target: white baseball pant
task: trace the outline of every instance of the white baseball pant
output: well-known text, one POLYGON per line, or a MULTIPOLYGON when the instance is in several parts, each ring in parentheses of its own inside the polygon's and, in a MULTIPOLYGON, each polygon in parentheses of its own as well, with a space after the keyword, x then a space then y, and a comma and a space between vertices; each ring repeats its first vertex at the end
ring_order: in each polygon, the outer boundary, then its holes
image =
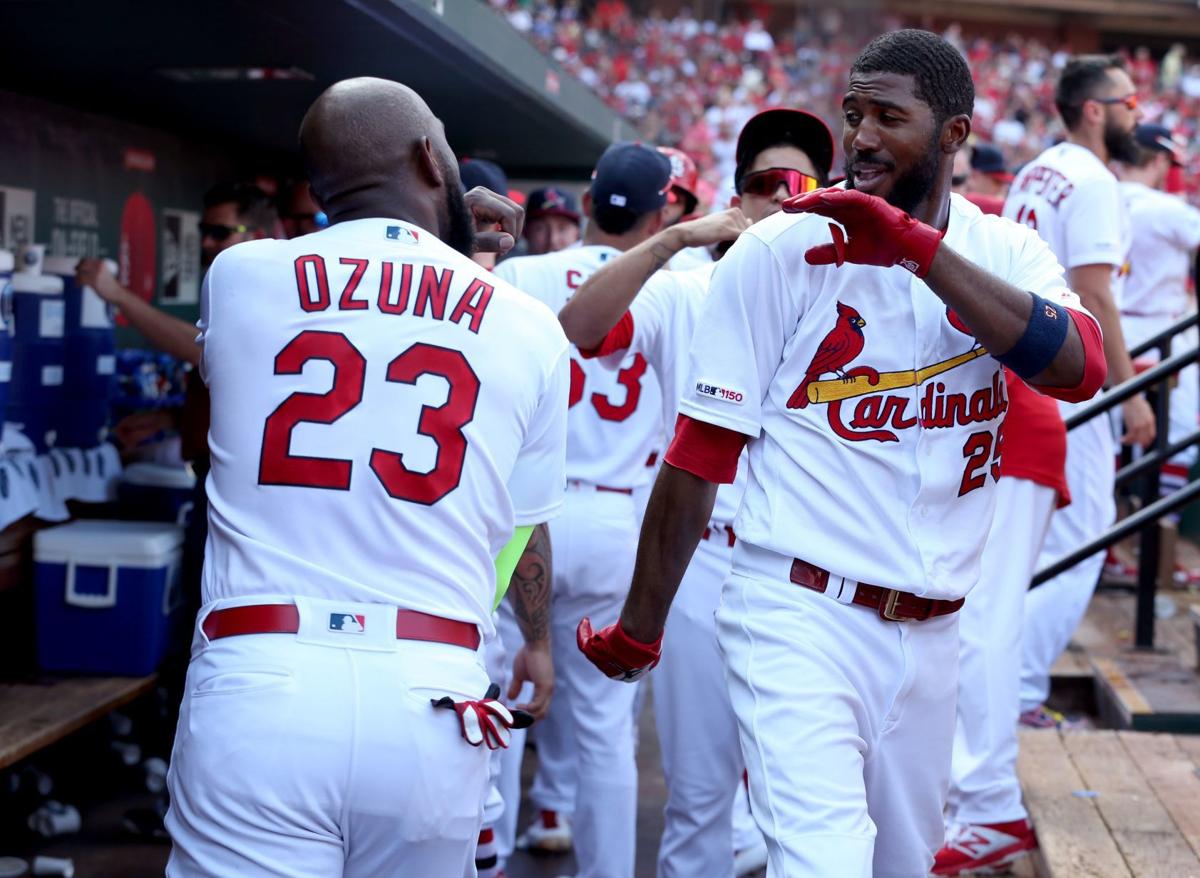
POLYGON ((768 878, 912 878, 926 875, 944 838, 943 809, 948 784, 954 727, 958 639, 956 614, 907 623, 885 621, 870 609, 849 605, 789 582, 790 558, 739 541, 734 550, 732 572, 725 584, 716 625, 747 768, 753 813, 768 843, 768 878))
MULTIPOLYGON (((1036 568, 1042 569, 1102 534, 1115 521, 1114 460, 1116 449, 1110 418, 1100 416, 1069 431, 1066 470, 1071 503, 1054 513, 1036 568)), ((1051 667, 1068 644, 1085 613, 1101 574, 1105 553, 1101 551, 1030 591, 1026 599, 1022 645, 1023 663, 1020 694, 1021 711, 1031 710, 1044 703, 1049 695, 1051 667)), ((1078 409, 1079 404, 1059 403, 1065 418, 1078 409)))
MULTIPOLYGON (((499 763, 499 777, 497 784, 505 808, 493 826, 500 865, 504 864, 514 851, 521 797, 521 768, 529 729, 513 729, 509 748, 497 752, 491 757, 499 763)), ((510 603, 506 598, 498 609, 498 635, 508 659, 501 685, 506 693, 512 677, 512 665, 511 658, 516 656, 524 641, 510 603)), ((526 702, 533 697, 533 685, 526 682, 517 698, 517 704, 526 702)))
POLYGON ((587 485, 570 484, 561 516, 549 523, 555 563, 551 623, 556 687, 549 714, 537 727, 539 766, 529 795, 536 808, 571 812, 578 878, 632 878, 634 871, 637 779, 633 740, 633 703, 637 685, 611 680, 599 673, 576 647, 576 627, 585 615, 597 630, 617 621, 631 580, 637 539, 633 499, 629 494, 599 490, 587 485))
POLYGON ((488 684, 480 653, 457 646, 395 639, 395 606, 299 599, 301 634, 246 634, 209 641, 200 628, 209 612, 221 605, 287 603, 288 597, 265 595, 209 604, 199 614, 168 780, 171 805, 165 821, 174 845, 167 868, 169 878, 236 875, 240 878, 374 878, 381 875, 463 876, 471 866, 488 784, 488 750, 471 746, 462 738, 456 713, 431 707, 433 697, 480 698, 488 684), (364 635, 327 630, 331 612, 364 615, 364 635))
POLYGON ((997 482, 995 519, 981 558, 981 578, 959 614, 960 643, 957 721, 947 813, 948 824, 987 824, 1021 820, 1027 816, 1016 771, 1022 630, 1028 586, 1058 499, 1056 490, 1026 479, 1005 477, 997 482))
MULTIPOLYGON (((1179 372, 1170 392, 1169 421, 1169 441, 1174 442, 1184 439, 1196 430, 1200 416, 1200 365, 1193 363, 1179 372)), ((1127 343, 1132 347, 1166 329, 1180 318, 1166 315, 1142 316, 1122 315, 1122 324, 1127 343)), ((1189 470, 1195 464, 1200 448, 1193 446, 1170 458, 1163 474, 1163 494, 1179 489, 1186 481, 1189 470)), ((1171 353, 1176 354, 1196 347, 1200 340, 1200 333, 1195 326, 1174 338, 1171 353)), ((1159 356, 1155 350, 1139 358, 1139 362, 1158 362, 1159 356)))

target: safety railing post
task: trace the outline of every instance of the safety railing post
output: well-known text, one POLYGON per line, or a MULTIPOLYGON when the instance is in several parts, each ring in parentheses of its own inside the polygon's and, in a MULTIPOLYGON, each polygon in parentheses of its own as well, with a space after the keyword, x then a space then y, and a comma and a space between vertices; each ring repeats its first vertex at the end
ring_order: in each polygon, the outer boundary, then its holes
MULTIPOLYGON (((1156 521, 1143 529, 1139 537, 1139 553, 1137 585, 1135 629, 1135 646, 1140 649, 1153 650, 1155 635, 1155 602, 1160 569, 1161 525, 1156 521)), ((1165 377, 1153 391, 1156 429, 1154 451, 1163 453, 1169 444, 1169 423, 1170 377, 1165 377)), ((1161 484, 1161 464, 1149 469, 1142 477, 1141 493, 1142 509, 1147 508, 1159 499, 1161 484)), ((1169 359, 1171 342, 1168 338, 1159 346, 1160 362, 1169 359)))

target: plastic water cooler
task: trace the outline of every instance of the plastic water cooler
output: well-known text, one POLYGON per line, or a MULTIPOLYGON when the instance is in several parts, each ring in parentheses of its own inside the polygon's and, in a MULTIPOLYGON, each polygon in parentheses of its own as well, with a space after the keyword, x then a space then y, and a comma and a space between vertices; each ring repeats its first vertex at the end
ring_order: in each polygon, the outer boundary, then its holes
POLYGON ((13 310, 12 371, 5 420, 22 425, 24 433, 41 453, 55 444, 63 388, 64 358, 65 303, 62 278, 32 272, 15 272, 11 280, 13 310))
POLYGON ((12 298, 11 280, 14 268, 14 259, 11 252, 0 250, 0 426, 6 417, 12 371, 12 298))
MULTIPOLYGON (((93 448, 106 438, 116 384, 116 350, 114 328, 108 304, 90 287, 78 285, 75 280, 75 269, 78 259, 70 257, 46 257, 44 272, 61 278, 64 285, 64 328, 65 348, 62 397, 56 443, 60 447, 93 448)), ((116 263, 110 263, 108 268, 115 273, 116 263)))

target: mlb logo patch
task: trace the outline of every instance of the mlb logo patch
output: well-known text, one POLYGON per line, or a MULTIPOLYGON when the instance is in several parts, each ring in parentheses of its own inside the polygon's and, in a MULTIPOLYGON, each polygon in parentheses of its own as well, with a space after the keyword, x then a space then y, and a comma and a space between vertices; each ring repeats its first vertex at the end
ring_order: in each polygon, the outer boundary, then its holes
POLYGON ((329 630, 344 633, 365 634, 365 615, 342 613, 330 613, 329 630))
POLYGON ((419 236, 418 232, 399 226, 388 226, 386 230, 386 235, 387 239, 407 244, 419 244, 419 236))

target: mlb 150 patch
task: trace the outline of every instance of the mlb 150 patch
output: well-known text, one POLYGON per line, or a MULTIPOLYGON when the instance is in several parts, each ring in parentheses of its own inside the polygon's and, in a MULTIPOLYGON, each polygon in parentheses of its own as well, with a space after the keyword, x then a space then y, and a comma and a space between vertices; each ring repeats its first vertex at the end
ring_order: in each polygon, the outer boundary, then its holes
POLYGON ((365 634, 365 615, 342 613, 330 613, 329 630, 345 633, 365 634))
POLYGON ((735 389, 704 381, 697 381, 695 387, 697 394, 724 402, 739 405, 744 404, 744 393, 735 389))

